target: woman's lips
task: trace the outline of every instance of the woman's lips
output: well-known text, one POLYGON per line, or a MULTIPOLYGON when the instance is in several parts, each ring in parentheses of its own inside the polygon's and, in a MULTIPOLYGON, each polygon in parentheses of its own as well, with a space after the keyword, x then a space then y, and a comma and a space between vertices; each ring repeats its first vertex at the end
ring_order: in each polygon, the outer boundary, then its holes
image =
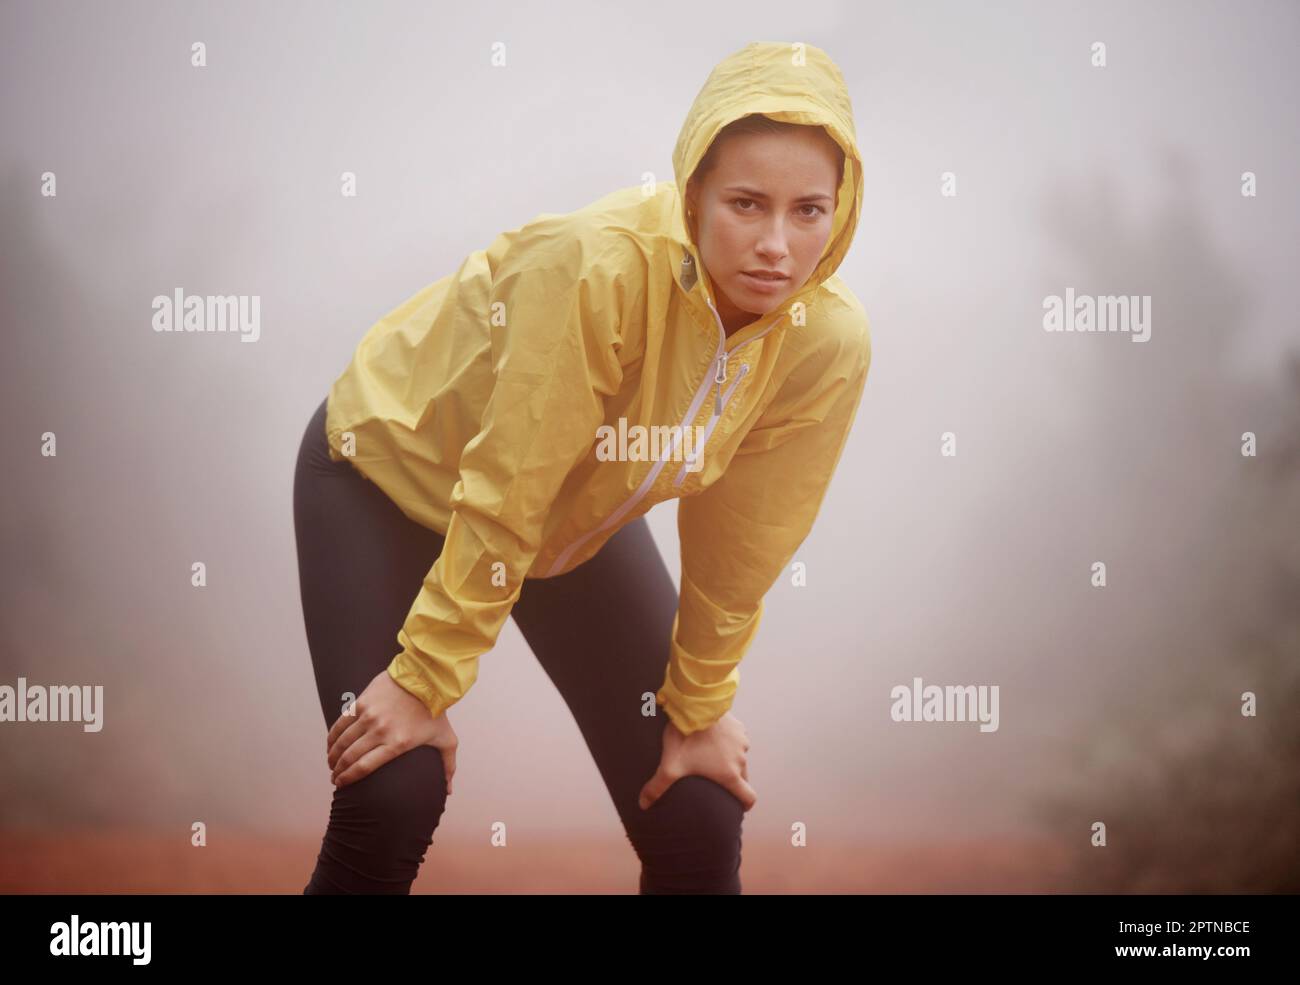
POLYGON ((741 276, 752 289, 764 293, 774 293, 780 291, 789 281, 788 276, 778 277, 765 277, 742 271, 741 276))

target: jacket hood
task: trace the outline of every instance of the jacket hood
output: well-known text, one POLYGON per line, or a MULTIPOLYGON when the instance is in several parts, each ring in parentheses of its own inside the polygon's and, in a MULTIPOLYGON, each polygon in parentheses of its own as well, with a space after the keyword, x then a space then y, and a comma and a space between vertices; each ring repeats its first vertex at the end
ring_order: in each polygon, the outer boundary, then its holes
POLYGON ((863 193, 863 173, 848 89, 837 66, 824 51, 812 45, 754 41, 717 64, 696 97, 682 127, 672 156, 678 199, 672 234, 683 249, 698 256, 698 246, 690 233, 685 213, 687 182, 722 128, 745 116, 758 113, 779 121, 823 127, 845 153, 845 165, 831 231, 821 259, 806 283, 793 297, 809 294, 837 270, 848 251, 859 223, 863 193))

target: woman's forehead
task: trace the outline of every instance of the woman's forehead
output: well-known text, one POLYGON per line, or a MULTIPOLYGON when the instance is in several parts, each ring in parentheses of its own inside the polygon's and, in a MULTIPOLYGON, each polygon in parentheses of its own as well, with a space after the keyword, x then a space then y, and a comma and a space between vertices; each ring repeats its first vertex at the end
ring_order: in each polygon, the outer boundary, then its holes
POLYGON ((809 185, 802 194, 835 194, 840 157, 838 146, 819 128, 821 139, 809 128, 809 133, 753 134, 737 135, 726 140, 716 148, 711 166, 701 177, 712 185, 736 182, 772 186, 772 190, 785 189, 793 185, 809 185))

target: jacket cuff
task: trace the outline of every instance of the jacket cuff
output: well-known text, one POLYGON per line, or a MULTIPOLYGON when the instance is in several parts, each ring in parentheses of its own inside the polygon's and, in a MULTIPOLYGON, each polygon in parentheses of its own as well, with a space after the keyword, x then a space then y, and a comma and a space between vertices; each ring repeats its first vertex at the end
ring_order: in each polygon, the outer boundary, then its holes
POLYGON ((679 731, 686 735, 708 728, 714 724, 731 709, 740 679, 738 661, 733 658, 716 661, 701 660, 687 654, 674 639, 662 686, 656 693, 656 703, 663 708, 679 731))
POLYGON ((694 733, 711 727, 730 710, 734 693, 724 699, 712 700, 686 698, 668 682, 656 694, 656 703, 664 709, 673 725, 684 735, 688 736, 694 733))
POLYGON ((387 669, 390 677, 401 687, 419 699, 424 703, 433 718, 439 717, 454 703, 431 686, 421 671, 419 663, 409 651, 404 650, 392 659, 387 669))

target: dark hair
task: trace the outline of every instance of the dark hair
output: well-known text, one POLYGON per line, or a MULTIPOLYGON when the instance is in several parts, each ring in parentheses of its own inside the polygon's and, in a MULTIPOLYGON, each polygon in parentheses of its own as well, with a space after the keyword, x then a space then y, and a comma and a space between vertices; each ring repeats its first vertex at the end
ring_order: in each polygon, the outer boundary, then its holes
POLYGON ((698 182, 703 179, 716 164, 716 156, 719 148, 726 138, 741 134, 759 134, 782 133, 811 128, 819 130, 834 147, 838 155, 837 191, 843 179, 845 158, 843 150, 824 128, 816 125, 798 124, 776 120, 755 112, 732 122, 720 130, 691 176, 691 180, 698 182))

